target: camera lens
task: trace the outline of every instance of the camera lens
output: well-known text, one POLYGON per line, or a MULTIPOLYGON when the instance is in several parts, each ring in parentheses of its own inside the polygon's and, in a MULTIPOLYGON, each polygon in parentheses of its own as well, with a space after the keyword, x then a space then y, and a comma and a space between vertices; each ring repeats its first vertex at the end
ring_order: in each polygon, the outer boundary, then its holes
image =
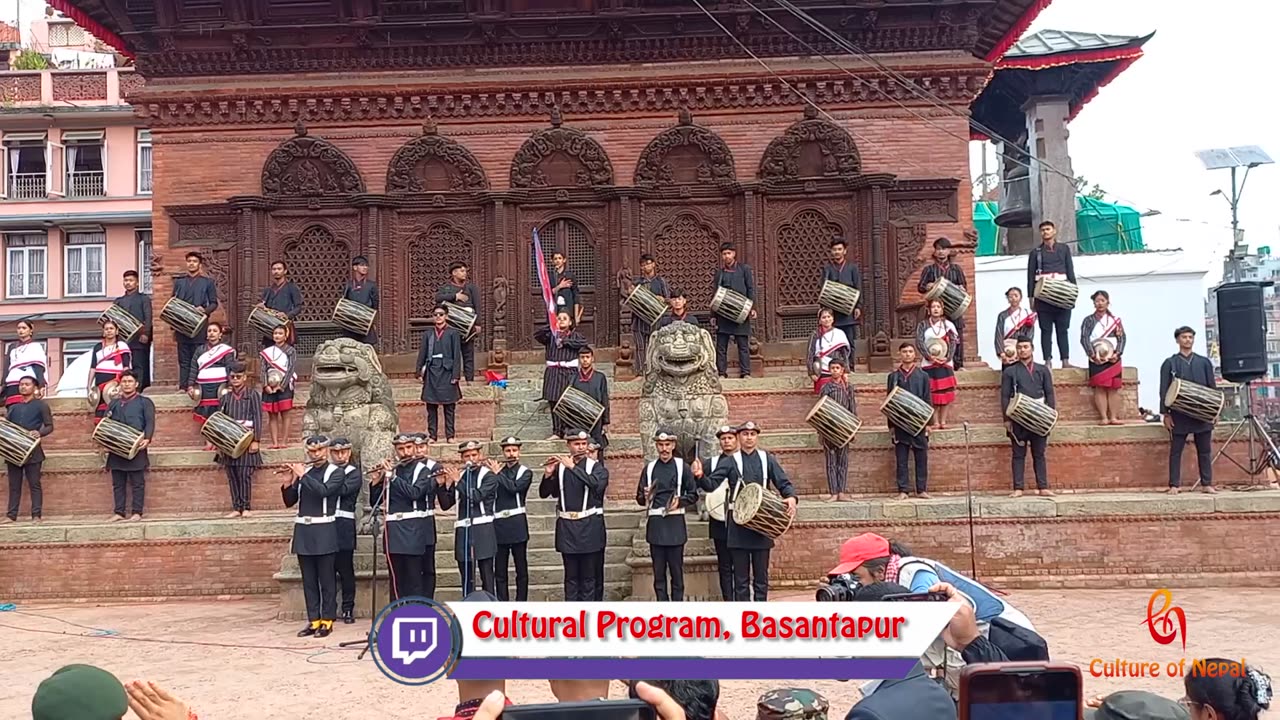
POLYGON ((821 602, 835 602, 839 600, 837 593, 838 591, 833 589, 831 586, 819 586, 815 594, 816 601, 821 602))

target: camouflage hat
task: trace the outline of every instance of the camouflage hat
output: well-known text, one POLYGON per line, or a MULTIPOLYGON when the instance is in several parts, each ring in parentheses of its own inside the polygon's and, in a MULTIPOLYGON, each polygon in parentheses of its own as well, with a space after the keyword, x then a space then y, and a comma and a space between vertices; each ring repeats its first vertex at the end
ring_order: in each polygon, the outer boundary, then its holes
POLYGON ((764 693, 758 701, 758 709, 757 720, 826 720, 829 707, 827 699, 816 691, 800 688, 784 688, 764 693))

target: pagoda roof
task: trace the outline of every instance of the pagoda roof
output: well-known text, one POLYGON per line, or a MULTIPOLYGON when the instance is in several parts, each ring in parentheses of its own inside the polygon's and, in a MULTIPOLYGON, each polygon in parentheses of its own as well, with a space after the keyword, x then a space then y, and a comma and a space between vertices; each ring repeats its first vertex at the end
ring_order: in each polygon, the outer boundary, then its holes
MULTIPOLYGON (((1137 36, 1046 29, 1025 36, 1013 43, 995 65, 992 76, 980 95, 971 104, 972 121, 1015 141, 1026 132, 1022 108, 1032 96, 1067 96, 1070 102, 1070 121, 1107 85, 1144 54, 1143 47, 1156 33, 1137 36)), ((987 139, 987 134, 975 127, 970 131, 974 139, 987 139)))

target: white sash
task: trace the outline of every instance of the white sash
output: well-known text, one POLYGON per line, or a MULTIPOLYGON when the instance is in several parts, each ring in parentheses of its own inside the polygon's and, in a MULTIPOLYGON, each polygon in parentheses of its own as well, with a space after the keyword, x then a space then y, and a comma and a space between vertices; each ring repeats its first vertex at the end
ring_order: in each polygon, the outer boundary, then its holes
POLYGON ((1019 307, 1016 313, 1012 313, 1007 316, 1004 323, 1004 336, 1005 340, 1012 339, 1015 333, 1024 326, 1033 323, 1036 319, 1036 314, 1023 308, 1019 307))
POLYGON ((117 341, 110 345, 106 345, 99 351, 95 357, 94 371, 105 373, 121 373, 127 369, 122 360, 123 356, 130 353, 130 349, 126 343, 117 341))
MULTIPOLYGON (((559 500, 561 509, 567 512, 566 498, 564 488, 564 479, 565 467, 561 464, 558 469, 559 500)), ((590 488, 584 485, 584 496, 582 504, 581 512, 586 513, 588 509, 590 497, 590 488)), ((595 465, 595 461, 588 457, 584 464, 584 469, 587 474, 591 474, 595 465)))
POLYGON ((215 365, 229 354, 234 354, 235 349, 225 344, 219 343, 201 354, 198 358, 197 382, 201 383, 224 382, 227 377, 227 371, 225 367, 215 365))
POLYGON ((284 383, 286 386, 291 384, 296 377, 296 373, 291 372, 287 354, 277 346, 272 345, 260 351, 260 355, 265 363, 282 373, 285 378, 284 383))
POLYGON ((24 377, 36 377, 33 366, 40 366, 47 375, 48 365, 48 359, 44 347, 38 342, 34 340, 14 345, 9 349, 9 366, 6 376, 6 384, 15 384, 24 377))
MULTIPOLYGON (((673 457, 677 468, 677 475, 676 494, 678 497, 683 486, 684 472, 684 464, 682 458, 678 457, 673 457)), ((652 474, 658 460, 649 462, 646 469, 646 495, 650 494, 653 484, 653 479, 652 474)), ((667 514, 667 507, 659 508, 664 516, 667 514)), ((654 509, 650 508, 651 512, 654 509)), ((712 469, 714 472, 714 465, 712 469)))
MULTIPOLYGON (((742 451, 736 451, 733 456, 738 470, 739 476, 738 481, 733 490, 733 497, 734 499, 745 483, 745 479, 743 471, 743 455, 742 451)), ((762 449, 757 448, 756 452, 760 459, 761 465, 763 484, 767 485, 769 481, 768 473, 767 456, 766 452, 762 449)))
POLYGON ((815 343, 815 354, 819 361, 822 372, 827 372, 833 355, 837 350, 849 348, 847 336, 843 331, 837 328, 832 328, 818 337, 815 343))
POLYGON ((1095 323, 1090 335, 1090 345, 1103 339, 1119 337, 1116 333, 1121 329, 1121 322, 1119 318, 1112 315, 1108 312, 1103 318, 1097 319, 1095 314, 1095 323))

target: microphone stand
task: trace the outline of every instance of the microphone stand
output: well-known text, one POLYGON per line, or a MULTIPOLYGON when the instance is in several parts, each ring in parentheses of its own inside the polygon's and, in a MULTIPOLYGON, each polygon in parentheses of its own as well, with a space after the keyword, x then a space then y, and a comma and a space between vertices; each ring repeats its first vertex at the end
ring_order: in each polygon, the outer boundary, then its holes
POLYGON ((471 499, 471 475, 476 472, 474 463, 467 461, 459 490, 460 497, 466 505, 466 523, 463 529, 463 556, 465 560, 461 576, 462 584, 461 590, 464 599, 470 594, 469 585, 473 582, 471 575, 475 561, 471 539, 471 535, 473 515, 471 499))
MULTIPOLYGON (((356 659, 361 661, 371 648, 371 640, 376 639, 376 630, 374 626, 377 616, 378 558, 380 550, 380 539, 386 535, 382 531, 382 524, 387 513, 390 491, 385 476, 381 485, 382 493, 381 502, 371 507, 371 525, 373 545, 372 573, 370 599, 370 628, 364 639, 339 643, 339 647, 343 648, 362 645, 362 648, 356 659)), ((390 562, 388 554, 386 561, 390 562)))

